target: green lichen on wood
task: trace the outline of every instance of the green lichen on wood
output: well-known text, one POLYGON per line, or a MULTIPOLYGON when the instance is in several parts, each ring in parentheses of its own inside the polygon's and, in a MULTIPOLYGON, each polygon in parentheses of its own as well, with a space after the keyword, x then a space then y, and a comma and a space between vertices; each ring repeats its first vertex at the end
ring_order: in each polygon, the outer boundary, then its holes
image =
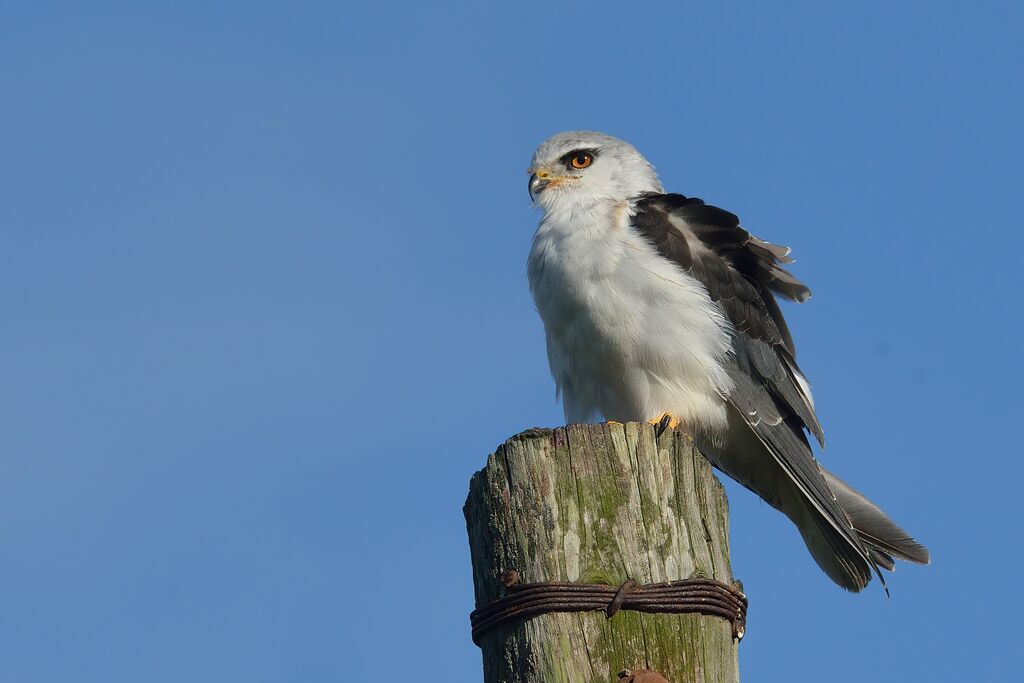
MULTIPOLYGON (((472 478, 466 510, 478 607, 501 595, 500 575, 507 569, 517 569, 524 581, 568 581, 617 585, 629 577, 645 584, 702 575, 730 581, 725 494, 706 462, 680 433, 669 432, 658 438, 648 424, 575 425, 555 430, 531 430, 506 441, 488 461, 487 467, 472 478)), ((609 620, 601 613, 549 614, 486 634, 482 642, 485 681, 609 681, 623 668, 651 667, 675 681, 737 681, 736 648, 728 622, 699 615, 656 615, 622 611, 609 620)))

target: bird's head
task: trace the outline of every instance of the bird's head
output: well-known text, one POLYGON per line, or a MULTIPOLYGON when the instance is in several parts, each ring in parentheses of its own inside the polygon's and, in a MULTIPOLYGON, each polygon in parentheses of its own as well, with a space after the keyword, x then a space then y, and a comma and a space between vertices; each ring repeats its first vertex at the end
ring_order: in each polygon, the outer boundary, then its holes
POLYGON ((533 201, 547 210, 571 206, 585 207, 600 202, 625 200, 644 192, 663 192, 662 187, 652 166, 633 146, 621 140, 598 132, 574 131, 556 134, 542 143, 534 154, 530 168, 529 192, 533 201))

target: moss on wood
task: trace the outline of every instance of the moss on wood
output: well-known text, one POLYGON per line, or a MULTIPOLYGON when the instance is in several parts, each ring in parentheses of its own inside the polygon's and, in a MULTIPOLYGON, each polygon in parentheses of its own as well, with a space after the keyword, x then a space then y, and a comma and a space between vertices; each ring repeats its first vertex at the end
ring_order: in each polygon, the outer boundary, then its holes
MULTIPOLYGON (((472 478, 465 510, 470 540, 477 607, 502 595, 501 573, 515 568, 524 581, 564 581, 618 584, 630 577, 642 583, 681 579, 696 575, 731 581, 728 550, 728 511, 724 492, 706 461, 681 433, 667 432, 659 438, 648 424, 573 425, 555 430, 529 430, 510 439, 488 458, 487 466, 472 478)), ((703 615, 656 615, 622 611, 609 620, 602 613, 550 614, 487 633, 482 640, 485 682, 612 681, 621 669, 648 668, 658 670, 674 683, 738 681, 737 648, 728 622, 703 615)))

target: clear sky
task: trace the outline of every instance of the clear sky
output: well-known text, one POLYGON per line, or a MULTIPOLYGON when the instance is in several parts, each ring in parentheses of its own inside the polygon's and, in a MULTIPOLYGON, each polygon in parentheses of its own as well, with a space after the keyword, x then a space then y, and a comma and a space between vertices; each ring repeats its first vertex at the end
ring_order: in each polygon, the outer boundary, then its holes
POLYGON ((735 211, 756 235, 794 247, 795 272, 815 289, 811 303, 785 307, 830 442, 822 460, 873 498, 932 549, 932 567, 900 566, 887 600, 876 583, 863 595, 844 594, 817 569, 790 523, 746 491, 730 484, 734 565, 752 600, 740 668, 746 681, 997 681, 1015 678, 1020 651, 1021 497, 1021 352, 1022 10, 1014 3, 824 3, 544 2, 486 3, 167 3, 3 3, 0 22, 0 681, 357 681, 386 666, 391 680, 479 680, 480 656, 468 637, 472 587, 462 508, 469 478, 498 443, 524 428, 562 423, 524 271, 537 214, 529 205, 524 172, 535 145, 560 129, 598 129, 631 141, 657 166, 666 187, 735 211))

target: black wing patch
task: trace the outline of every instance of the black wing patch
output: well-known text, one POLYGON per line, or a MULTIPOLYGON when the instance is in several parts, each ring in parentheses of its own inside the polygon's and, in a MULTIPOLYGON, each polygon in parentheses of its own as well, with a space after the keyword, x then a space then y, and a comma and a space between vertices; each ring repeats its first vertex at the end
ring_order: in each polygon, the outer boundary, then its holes
POLYGON ((711 299, 719 304, 733 327, 732 352, 725 360, 725 367, 735 386, 726 399, 742 414, 749 428, 820 515, 814 518, 836 561, 842 566, 842 575, 832 577, 850 590, 860 590, 869 582, 871 569, 877 567, 827 483, 811 451, 803 429, 810 431, 823 445, 822 430, 795 359, 795 347, 773 293, 794 301, 806 301, 811 291, 782 267, 791 261, 786 248, 764 242, 740 227, 737 216, 692 198, 671 194, 648 194, 636 200, 632 226, 653 244, 660 255, 674 262, 704 285, 711 299))
POLYGON ((795 347, 773 292, 793 301, 807 301, 811 291, 784 269, 783 264, 790 263, 787 248, 760 240, 741 227, 737 216, 697 199, 675 194, 649 194, 637 200, 632 224, 637 231, 651 242, 662 256, 674 262, 704 284, 712 300, 718 302, 735 330, 733 349, 738 370, 752 379, 756 378, 770 390, 767 398, 752 406, 742 406, 745 412, 756 411, 756 418, 774 425, 793 415, 824 445, 824 435, 809 395, 805 394, 802 374, 795 361, 795 347))

